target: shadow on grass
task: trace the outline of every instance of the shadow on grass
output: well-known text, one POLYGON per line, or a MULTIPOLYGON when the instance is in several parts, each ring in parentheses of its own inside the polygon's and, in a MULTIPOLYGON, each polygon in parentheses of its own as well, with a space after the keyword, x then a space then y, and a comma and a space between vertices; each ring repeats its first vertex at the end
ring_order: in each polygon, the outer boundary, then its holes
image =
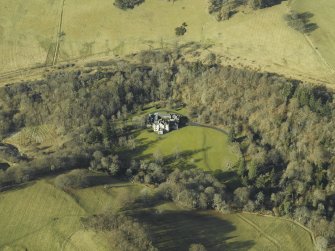
POLYGON ((222 219, 213 215, 200 213, 196 211, 166 211, 162 213, 158 213, 154 210, 144 210, 131 213, 133 217, 137 218, 140 222, 145 224, 148 228, 149 235, 151 236, 153 243, 159 250, 166 251, 174 250, 187 251, 192 243, 200 243, 204 245, 207 250, 219 251, 224 250, 236 250, 240 251, 244 250, 248 250, 255 244, 253 240, 241 241, 231 241, 236 236, 227 236, 232 232, 236 230, 236 228, 231 222, 222 219), (226 242, 230 239, 229 243, 226 242))
MULTIPOLYGON (((208 151, 211 147, 205 147, 205 148, 194 150, 188 150, 164 156, 162 156, 162 160, 163 164, 172 168, 177 166, 179 168, 184 170, 188 169, 197 168, 196 163, 203 159, 193 159, 193 156, 198 153, 208 151)), ((136 140, 137 146, 134 150, 130 151, 126 149, 118 154, 125 161, 134 159, 141 160, 150 160, 154 161, 153 154, 144 154, 145 151, 154 145, 162 139, 158 138, 154 140, 149 140, 146 138, 136 140)), ((140 129, 132 133, 135 139, 141 133, 140 129)))

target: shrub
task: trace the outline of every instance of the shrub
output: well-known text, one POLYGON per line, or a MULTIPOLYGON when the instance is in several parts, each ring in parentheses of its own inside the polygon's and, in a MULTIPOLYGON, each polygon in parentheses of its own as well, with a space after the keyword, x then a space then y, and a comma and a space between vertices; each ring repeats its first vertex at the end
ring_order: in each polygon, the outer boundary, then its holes
POLYGON ((137 5, 143 4, 142 3, 146 0, 115 0, 114 5, 119 8, 123 10, 132 9, 137 5))
POLYGON ((82 170, 76 169, 78 170, 74 170, 66 174, 59 175, 55 180, 55 185, 59 188, 65 190, 65 189, 74 188, 78 188, 87 187, 89 184, 87 176, 87 172, 86 170, 82 170))
POLYGON ((292 11, 291 13, 284 16, 284 18, 287 22, 288 25, 292 28, 302 33, 309 33, 313 31, 318 28, 317 24, 314 23, 310 23, 310 18, 313 17, 313 14, 308 12, 303 13, 299 13, 292 11))
POLYGON ((176 28, 175 27, 175 32, 177 36, 182 36, 187 32, 186 25, 187 27, 186 23, 183 23, 182 25, 176 28))

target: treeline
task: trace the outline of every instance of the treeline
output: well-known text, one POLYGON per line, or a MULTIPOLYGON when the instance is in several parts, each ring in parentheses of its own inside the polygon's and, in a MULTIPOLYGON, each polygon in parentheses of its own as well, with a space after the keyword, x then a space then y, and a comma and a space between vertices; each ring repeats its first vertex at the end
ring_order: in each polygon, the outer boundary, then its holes
POLYGON ((310 85, 287 79, 268 73, 259 73, 227 67, 205 66, 200 63, 179 66, 179 71, 177 85, 181 91, 175 95, 190 106, 191 116, 203 123, 225 126, 231 128, 236 136, 235 140, 240 142, 246 165, 240 165, 237 170, 242 180, 248 198, 252 198, 253 203, 260 195, 265 208, 271 209, 278 215, 286 215, 296 219, 312 228, 317 235, 322 235, 334 242, 334 229, 335 163, 334 153, 335 141, 335 112, 334 93, 322 86, 310 85))
POLYGON ((225 20, 229 19, 230 18, 236 13, 239 11, 239 7, 244 6, 246 6, 253 10, 265 8, 273 6, 281 3, 283 1, 281 0, 209 0, 209 5, 208 10, 210 14, 215 14, 218 21, 225 20))
POLYGON ((115 0, 114 5, 119 8, 123 10, 132 9, 136 6, 141 4, 146 0, 115 0))
POLYGON ((122 213, 115 214, 110 212, 101 214, 91 216, 84 218, 82 218, 81 221, 86 228, 95 230, 96 231, 102 231, 108 234, 112 247, 118 250, 131 251, 158 251, 152 244, 151 240, 146 232, 145 228, 132 218, 122 213))

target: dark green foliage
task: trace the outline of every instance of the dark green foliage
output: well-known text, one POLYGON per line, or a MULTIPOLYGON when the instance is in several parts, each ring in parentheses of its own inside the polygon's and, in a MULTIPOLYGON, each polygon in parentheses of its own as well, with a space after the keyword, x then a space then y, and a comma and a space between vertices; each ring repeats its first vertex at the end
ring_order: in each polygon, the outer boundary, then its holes
POLYGON ((55 180, 55 184, 57 187, 62 189, 65 190, 73 188, 83 188, 88 186, 89 185, 89 181, 87 177, 88 173, 87 170, 73 170, 71 172, 57 176, 57 178, 55 180))
POLYGON ((183 36, 187 31, 186 26, 187 28, 187 24, 184 22, 182 25, 176 28, 175 29, 175 34, 178 36, 183 36))
POLYGON ((260 9, 270 7, 281 3, 283 1, 281 0, 248 0, 248 4, 251 8, 256 9, 260 9))
POLYGON ((210 0, 209 3, 209 5, 208 10, 210 14, 215 13, 213 12, 217 12, 221 10, 222 6, 226 1, 227 3, 227 0, 210 0))
POLYGON ((146 0, 115 0, 114 5, 119 8, 123 10, 132 9, 136 6, 141 4, 146 0))
POLYGON ((324 116, 330 116, 331 114, 331 108, 330 104, 331 104, 333 99, 331 94, 327 91, 325 87, 319 86, 320 87, 307 88, 302 86, 302 87, 297 89, 296 95, 298 99, 300 107, 307 106, 312 110, 312 111, 324 116))
POLYGON ((169 175, 166 182, 161 184, 159 188, 163 196, 170 199, 183 206, 189 208, 200 208, 204 209, 222 207, 225 203, 225 188, 223 184, 222 184, 210 174, 207 174, 203 171, 198 169, 194 169, 182 171, 176 169, 169 175))
POLYGON ((288 25, 294 29, 302 33, 310 33, 318 28, 318 25, 315 23, 311 23, 310 20, 314 15, 313 14, 309 12, 299 13, 292 11, 291 13, 284 16, 285 20, 286 20, 288 25))
POLYGON ((148 236, 144 227, 139 223, 130 217, 120 213, 116 214, 109 212, 104 214, 94 215, 86 218, 82 218, 81 221, 86 228, 91 229, 109 234, 115 237, 111 237, 114 243, 113 243, 119 250, 128 251, 157 251, 157 249, 153 246, 151 241, 148 236))

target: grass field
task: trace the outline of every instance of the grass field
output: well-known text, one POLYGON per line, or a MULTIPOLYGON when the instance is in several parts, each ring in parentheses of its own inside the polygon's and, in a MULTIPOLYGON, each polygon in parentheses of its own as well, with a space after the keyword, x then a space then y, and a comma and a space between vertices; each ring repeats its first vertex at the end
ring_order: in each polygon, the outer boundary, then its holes
POLYGON ((153 243, 161 250, 187 250, 190 244, 195 243, 202 243, 207 249, 212 251, 231 250, 255 250, 259 251, 276 250, 295 251, 314 250, 313 243, 309 233, 297 225, 278 218, 259 216, 245 213, 241 214, 221 214, 213 211, 199 212, 194 212, 184 211, 176 207, 173 203, 158 206, 153 210, 145 210, 136 214, 139 219, 149 226, 150 232, 153 238, 153 243))
MULTIPOLYGON (((132 10, 124 11, 115 8, 112 0, 91 1, 87 0, 66 0, 62 9, 63 0, 31 0, 12 3, 4 0, 0 0, 1 6, 0 14, 2 22, 0 28, 0 72, 4 72, 38 64, 53 63, 55 57, 59 62, 79 58, 113 57, 119 55, 123 55, 145 49, 170 47, 192 41, 212 46, 204 52, 213 51, 225 57, 223 64, 231 64, 239 67, 247 66, 257 70, 263 70, 272 71, 308 80, 319 79, 326 81, 333 81, 333 76, 328 67, 311 46, 304 36, 288 27, 282 17, 289 11, 286 0, 280 5, 270 8, 251 12, 239 13, 228 21, 218 22, 207 11, 207 0, 181 0, 175 1, 149 0, 132 10), (176 37, 174 29, 184 22, 188 23, 188 30, 184 37, 176 37)), ((329 7, 329 1, 322 0, 322 9, 329 9, 329 14, 334 9, 329 7)), ((332 50, 330 39, 324 39, 325 50, 332 50)), ((305 0, 299 2, 313 2, 305 0)), ((317 31, 314 36, 319 37, 317 31)), ((320 26, 324 26, 320 20, 320 26)))
POLYGON ((292 9, 300 13, 306 12, 310 12, 314 15, 311 19, 311 21, 317 24, 320 27, 312 33, 311 32, 310 39, 313 45, 330 66, 335 74, 335 31, 334 27, 335 19, 334 10, 335 12, 335 2, 333 1, 322 0, 318 1, 305 0, 303 1, 293 1, 291 5, 292 9))
MULTIPOLYGON (((100 213, 107 209, 118 211, 125 197, 135 197, 144 193, 150 193, 150 189, 140 185, 121 182, 113 180, 106 185, 74 190, 69 194, 54 187, 51 179, 44 179, 30 184, 23 188, 0 193, 0 250, 32 250, 36 251, 53 250, 85 251, 98 250, 110 250, 110 239, 103 233, 84 230, 80 222, 80 217, 100 213)), ((184 211, 172 203, 165 203, 150 209, 145 209, 131 213, 147 224, 155 245, 161 250, 187 250, 189 244, 202 242, 209 250, 284 250, 288 251, 313 250, 313 245, 307 231, 292 223, 278 218, 264 217, 248 214, 221 214, 209 211, 203 212, 184 211)))
POLYGON ((1 9, 0 10, 0 73, 38 65, 43 65, 46 61, 48 53, 54 42, 57 31, 58 18, 61 5, 59 0, 24 0, 12 1, 0 0, 1 9))
POLYGON ((30 250, 40 251, 51 250, 108 250, 108 243, 106 239, 103 235, 88 231, 84 231, 80 221, 80 217, 109 210, 117 211, 122 204, 126 196, 137 196, 148 189, 143 186, 115 181, 111 182, 108 186, 99 186, 72 191, 71 195, 55 188, 51 180, 44 180, 33 183, 22 189, 0 193, 0 250, 30 250))
POLYGON ((189 126, 176 130, 164 135, 158 135, 150 129, 141 131, 136 138, 137 142, 139 142, 140 156, 151 157, 154 155, 174 160, 176 158, 180 167, 197 167, 205 170, 209 170, 213 171, 217 169, 223 170, 227 170, 238 162, 240 154, 238 147, 229 143, 227 135, 219 131, 209 128, 193 126, 189 126))

